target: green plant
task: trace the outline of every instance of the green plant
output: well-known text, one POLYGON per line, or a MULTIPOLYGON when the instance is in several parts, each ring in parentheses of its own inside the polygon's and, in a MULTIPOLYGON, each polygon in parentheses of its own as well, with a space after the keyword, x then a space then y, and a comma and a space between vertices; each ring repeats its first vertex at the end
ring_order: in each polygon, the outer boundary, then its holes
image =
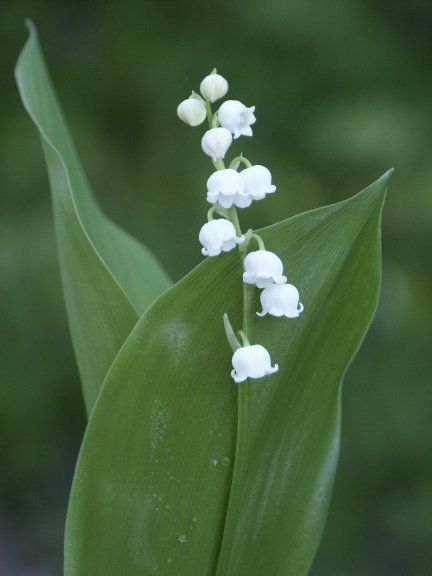
MULTIPOLYGON (((340 425, 340 394, 343 375, 366 333, 377 305, 381 271, 380 218, 390 171, 359 194, 340 203, 302 214, 253 233, 282 259, 294 284, 299 285, 306 311, 295 323, 267 316, 254 323, 253 341, 262 343, 279 362, 279 371, 266 380, 248 380, 235 386, 229 375, 230 351, 225 339, 222 315, 227 312, 233 326, 244 325, 242 260, 235 251, 205 261, 173 286, 151 252, 104 217, 95 204, 48 76, 34 27, 17 63, 16 76, 23 103, 39 130, 48 168, 65 301, 89 418, 73 482, 65 537, 65 572, 67 576, 174 574, 179 575, 306 575, 322 534, 337 461, 340 425)), ((247 309, 259 310, 256 292, 247 291, 247 309)), ((231 343, 236 335, 226 323, 231 343)), ((219 205, 222 216, 234 218, 219 205)))

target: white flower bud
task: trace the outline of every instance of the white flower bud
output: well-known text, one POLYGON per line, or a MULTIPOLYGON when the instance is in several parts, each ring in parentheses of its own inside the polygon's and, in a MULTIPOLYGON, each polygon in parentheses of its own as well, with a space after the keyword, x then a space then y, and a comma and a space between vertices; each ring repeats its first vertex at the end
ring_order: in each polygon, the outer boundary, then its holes
POLYGON ((257 316, 265 316, 267 313, 274 316, 279 317, 284 316, 290 318, 296 318, 303 312, 304 308, 302 304, 299 304, 299 293, 296 287, 290 284, 286 284, 278 285, 276 284, 264 289, 260 295, 260 299, 263 309, 261 313, 257 312, 257 316))
POLYGON ((223 97, 227 93, 228 89, 228 83, 225 78, 215 72, 205 77, 202 81, 200 85, 200 91, 203 97, 213 103, 217 100, 223 97))
POLYGON ((244 193, 244 189, 243 180, 240 174, 236 170, 228 168, 216 171, 209 178, 207 182, 207 201, 213 204, 217 202, 224 208, 230 208, 233 204, 241 208, 249 206, 252 201, 251 197, 244 193))
POLYGON ((188 98, 180 103, 177 108, 177 114, 180 119, 187 124, 191 126, 198 126, 205 120, 206 116, 206 109, 204 103, 200 100, 196 98, 188 98))
POLYGON ((203 151, 208 155, 212 157, 213 160, 224 158, 226 153, 232 142, 232 136, 228 129, 218 127, 220 128, 212 128, 204 133, 201 143, 203 151))
POLYGON ((221 105, 218 112, 219 121, 221 126, 229 130, 233 134, 235 139, 242 135, 248 136, 252 136, 252 132, 251 125, 255 123, 256 119, 254 115, 255 106, 249 107, 249 108, 240 102, 235 100, 228 100, 221 105))
POLYGON ((245 271, 243 275, 243 282, 250 284, 254 284, 259 288, 265 288, 277 284, 285 284, 287 279, 283 274, 283 266, 282 262, 277 255, 269 251, 263 250, 259 250, 250 253, 245 257, 244 264, 245 271))
POLYGON ((265 198, 266 194, 274 193, 277 187, 271 184, 272 177, 270 172, 266 167, 259 165, 255 165, 241 171, 240 173, 243 179, 244 185, 244 191, 251 196, 253 200, 259 200, 265 198))
POLYGON ((273 368, 271 365, 271 359, 267 350, 262 345, 256 344, 258 345, 251 345, 238 348, 234 353, 232 359, 233 371, 232 369, 231 376, 237 384, 249 378, 257 379, 277 372, 278 368, 277 363, 273 368))
POLYGON ((206 256, 216 256, 223 252, 227 252, 233 249, 238 244, 242 243, 244 240, 244 235, 238 237, 234 226, 229 220, 221 218, 210 221, 203 225, 199 234, 199 242, 203 245, 202 254, 206 256))

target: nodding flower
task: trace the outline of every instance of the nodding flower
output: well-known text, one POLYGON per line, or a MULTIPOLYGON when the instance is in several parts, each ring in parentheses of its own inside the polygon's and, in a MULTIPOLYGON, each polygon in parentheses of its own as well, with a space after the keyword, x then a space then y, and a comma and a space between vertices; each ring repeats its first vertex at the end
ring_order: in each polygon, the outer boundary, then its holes
POLYGON ((259 165, 255 165, 244 169, 240 172, 244 185, 244 192, 250 196, 254 200, 259 200, 264 199, 267 194, 274 193, 276 190, 276 186, 272 185, 272 177, 270 172, 266 167, 259 165))
POLYGON ((290 318, 297 318, 304 310, 303 304, 299 303, 299 293, 296 287, 290 284, 283 284, 281 285, 275 284, 272 286, 268 287, 263 290, 260 296, 260 300, 262 305, 262 312, 257 312, 257 316, 264 316, 268 314, 278 317, 284 316, 290 318))
POLYGON ((283 264, 277 255, 272 252, 265 250, 257 250, 259 251, 250 252, 246 257, 244 261, 244 267, 245 271, 243 275, 243 282, 256 285, 259 288, 266 288, 274 284, 286 284, 287 278, 283 274, 283 264))
POLYGON ((256 344, 238 348, 234 353, 232 359, 233 371, 232 369, 231 375, 236 383, 240 383, 244 381, 248 378, 257 379, 274 373, 278 371, 278 365, 271 366, 271 359, 268 351, 262 346, 262 345, 256 344))
POLYGON ((227 100, 219 108, 218 114, 220 125, 229 130, 236 139, 243 135, 246 136, 253 136, 251 125, 255 123, 256 119, 254 114, 255 106, 247 107, 239 101, 235 100, 227 100))
POLYGON ((203 225, 199 234, 199 240, 203 246, 202 250, 202 254, 206 256, 216 256, 223 252, 227 252, 231 250, 244 241, 244 235, 238 237, 234 226, 228 219, 219 218, 221 219, 212 220, 203 225))

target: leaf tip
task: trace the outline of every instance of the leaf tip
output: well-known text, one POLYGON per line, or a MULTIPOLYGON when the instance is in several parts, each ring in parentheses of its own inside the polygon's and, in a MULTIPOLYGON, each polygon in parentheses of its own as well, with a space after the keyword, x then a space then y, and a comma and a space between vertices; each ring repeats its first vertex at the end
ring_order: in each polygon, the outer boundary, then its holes
POLYGON ((24 23, 30 35, 36 35, 37 33, 36 27, 34 23, 30 18, 26 18, 24 21, 24 23))
POLYGON ((395 169, 392 167, 383 174, 377 181, 377 183, 379 183, 383 185, 383 186, 387 186, 388 181, 389 181, 393 174, 395 169))

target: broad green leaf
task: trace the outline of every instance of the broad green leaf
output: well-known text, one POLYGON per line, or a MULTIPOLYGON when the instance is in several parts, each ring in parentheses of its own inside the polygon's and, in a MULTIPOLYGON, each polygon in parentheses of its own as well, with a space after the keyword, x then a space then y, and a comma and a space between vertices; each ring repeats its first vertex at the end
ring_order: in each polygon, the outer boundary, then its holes
POLYGON ((372 319, 378 299, 381 266, 380 217, 389 172, 373 185, 349 200, 291 218, 261 231, 267 247, 282 258, 289 281, 299 287, 306 310, 296 321, 269 317, 255 320, 255 341, 264 344, 280 367, 278 374, 236 386, 230 378, 231 353, 224 334, 223 313, 227 312, 234 327, 240 327, 242 304, 242 271, 238 254, 232 253, 207 260, 159 298, 142 317, 110 368, 84 438, 73 484, 66 529, 65 568, 67 576, 151 575, 305 576, 317 548, 326 514, 338 456, 341 380, 372 319))
POLYGON ((80 163, 46 68, 34 26, 29 23, 30 36, 20 55, 16 69, 16 79, 24 106, 39 130, 47 163, 52 194, 55 224, 64 293, 73 342, 82 379, 84 394, 87 410, 91 410, 103 380, 112 361, 141 314, 157 296, 165 290, 170 283, 167 276, 151 253, 137 241, 105 217, 95 203, 86 177, 80 163))

